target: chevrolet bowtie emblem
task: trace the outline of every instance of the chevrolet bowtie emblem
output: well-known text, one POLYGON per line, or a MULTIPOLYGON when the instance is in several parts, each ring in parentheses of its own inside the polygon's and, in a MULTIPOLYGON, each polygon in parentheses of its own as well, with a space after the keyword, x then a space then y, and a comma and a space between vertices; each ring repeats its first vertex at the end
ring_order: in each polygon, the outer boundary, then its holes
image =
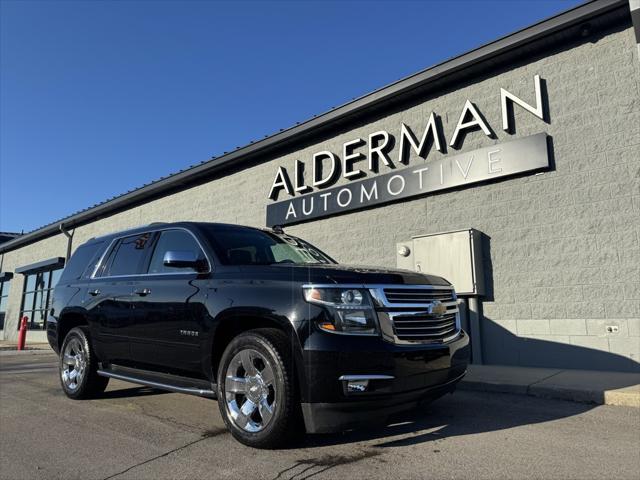
POLYGON ((447 313, 447 308, 442 302, 435 300, 437 301, 432 302, 429 308, 429 313, 434 315, 441 316, 447 313))

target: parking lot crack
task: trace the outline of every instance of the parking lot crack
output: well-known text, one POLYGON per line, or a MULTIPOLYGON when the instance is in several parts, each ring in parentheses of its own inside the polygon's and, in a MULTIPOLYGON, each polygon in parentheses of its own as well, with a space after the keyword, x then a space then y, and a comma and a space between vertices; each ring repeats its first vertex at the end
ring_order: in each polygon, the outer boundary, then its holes
POLYGON ((203 433, 202 437, 188 443, 175 448, 156 456, 138 463, 127 468, 121 471, 103 478, 103 480, 109 480, 124 474, 134 469, 139 467, 153 462, 161 458, 163 458, 180 451, 193 445, 203 441, 215 435, 212 433, 208 433, 208 432, 204 434, 203 433))
POLYGON ((147 410, 143 404, 139 406, 142 415, 153 418, 163 423, 168 423, 173 425, 179 427, 185 428, 189 430, 198 430, 199 427, 185 423, 179 421, 174 418, 166 416, 165 417, 158 415, 152 413, 147 410))
POLYGON ((526 394, 529 395, 531 387, 549 379, 563 372, 560 370, 556 372, 538 380, 528 385, 526 390, 526 394))

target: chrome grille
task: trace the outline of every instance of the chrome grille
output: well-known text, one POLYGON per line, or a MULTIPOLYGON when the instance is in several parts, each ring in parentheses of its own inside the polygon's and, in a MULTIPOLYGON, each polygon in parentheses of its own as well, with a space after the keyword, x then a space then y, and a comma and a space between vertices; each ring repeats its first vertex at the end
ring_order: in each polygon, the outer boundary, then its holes
POLYGON ((457 301, 454 290, 450 287, 438 288, 430 287, 432 288, 385 288, 383 291, 388 305, 392 307, 397 306, 424 307, 429 305, 436 300, 444 304, 447 308, 447 312, 457 312, 457 301))
POLYGON ((399 339, 419 341, 426 340, 442 340, 450 336, 455 333, 457 329, 456 320, 456 314, 448 314, 441 317, 425 314, 409 314, 397 313, 390 315, 393 323, 393 327, 395 334, 399 339))
POLYGON ((403 289, 395 288, 385 288, 384 293, 387 300, 390 304, 403 303, 425 303, 434 300, 447 301, 451 301, 454 299, 451 290, 422 289, 412 288, 403 289))
POLYGON ((443 343, 455 337, 460 332, 457 298, 453 287, 445 286, 426 286, 416 285, 386 286, 370 290, 376 301, 378 314, 383 335, 387 340, 400 344, 431 343, 443 343), (446 311, 438 312, 433 309, 440 303, 446 307, 446 311))

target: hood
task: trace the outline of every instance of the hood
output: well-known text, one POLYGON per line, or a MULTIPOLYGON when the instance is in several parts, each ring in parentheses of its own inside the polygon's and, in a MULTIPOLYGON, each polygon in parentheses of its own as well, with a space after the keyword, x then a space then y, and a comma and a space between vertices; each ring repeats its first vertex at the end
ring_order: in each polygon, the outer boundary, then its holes
POLYGON ((450 285, 450 283, 441 277, 434 275, 399 269, 390 269, 379 267, 332 264, 278 264, 267 266, 247 266, 241 268, 247 275, 255 279, 285 280, 303 283, 328 284, 345 284, 349 283, 358 284, 419 285, 450 285))

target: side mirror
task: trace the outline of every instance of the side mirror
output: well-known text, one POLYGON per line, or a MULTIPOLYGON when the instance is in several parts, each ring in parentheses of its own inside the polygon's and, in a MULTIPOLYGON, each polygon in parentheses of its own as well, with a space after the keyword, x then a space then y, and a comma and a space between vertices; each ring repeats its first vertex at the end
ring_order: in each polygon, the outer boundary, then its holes
POLYGON ((167 251, 164 256, 163 261, 164 266, 175 268, 191 268, 197 271, 200 270, 202 266, 195 253, 191 251, 167 251))

